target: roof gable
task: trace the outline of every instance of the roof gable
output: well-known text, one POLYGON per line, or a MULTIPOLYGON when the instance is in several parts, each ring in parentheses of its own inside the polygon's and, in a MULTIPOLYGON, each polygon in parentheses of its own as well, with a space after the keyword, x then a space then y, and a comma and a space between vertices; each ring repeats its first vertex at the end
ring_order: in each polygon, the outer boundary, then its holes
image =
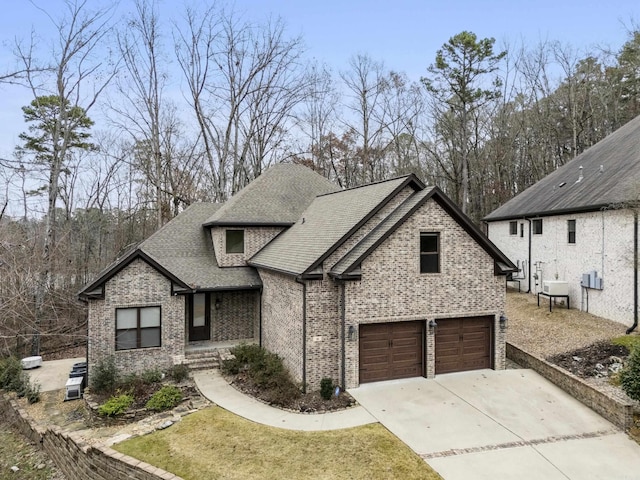
POLYGON ((252 258, 248 264, 255 266, 297 275, 310 274, 341 244, 394 197, 398 192, 408 185, 419 191, 425 187, 414 174, 381 182, 370 184, 317 197, 302 214, 297 223, 281 234, 252 258))
POLYGON ((304 209, 319 195, 337 191, 338 187, 327 179, 310 169, 302 165, 282 163, 272 166, 266 170, 254 180, 234 195, 217 211, 204 222, 206 226, 261 225, 277 225, 288 226, 294 224, 304 209))
POLYGON ((415 193, 398 206, 391 214, 378 225, 336 263, 329 274, 337 278, 349 278, 350 274, 357 278, 359 273, 358 268, 362 261, 367 257, 425 203, 430 199, 434 200, 485 250, 495 261, 496 273, 503 274, 518 270, 515 266, 471 221, 439 188, 434 186, 415 193))
POLYGON ((615 206, 638 200, 640 191, 640 115, 581 154, 501 206, 485 217, 486 222, 514 218, 598 210, 603 207, 615 206))

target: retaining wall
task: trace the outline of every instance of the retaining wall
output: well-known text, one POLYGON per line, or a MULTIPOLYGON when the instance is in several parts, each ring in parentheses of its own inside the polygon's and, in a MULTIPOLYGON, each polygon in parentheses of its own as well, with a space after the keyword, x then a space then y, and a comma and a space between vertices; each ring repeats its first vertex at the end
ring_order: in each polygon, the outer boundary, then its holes
POLYGON ((625 430, 633 426, 633 419, 634 407, 632 403, 623 401, 598 390, 574 375, 546 361, 528 353, 507 342, 506 356, 523 367, 532 369, 611 422, 625 430))
POLYGON ((67 478, 72 479, 78 478, 85 480, 123 480, 127 479, 142 480, 183 480, 171 473, 120 453, 108 447, 87 445, 79 435, 73 432, 63 432, 54 428, 44 428, 36 423, 16 402, 5 394, 0 394, 0 413, 13 428, 44 450, 51 459, 67 478))

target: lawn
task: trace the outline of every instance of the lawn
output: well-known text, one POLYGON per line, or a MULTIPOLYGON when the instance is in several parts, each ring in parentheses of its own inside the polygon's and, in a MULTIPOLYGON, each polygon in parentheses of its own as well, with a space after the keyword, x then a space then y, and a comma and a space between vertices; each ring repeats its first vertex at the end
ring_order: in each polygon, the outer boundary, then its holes
POLYGON ((142 437, 137 437, 114 446, 116 450, 178 475, 188 480, 227 479, 278 479, 287 478, 306 479, 441 479, 439 475, 405 445, 379 424, 375 424, 341 430, 317 432, 299 432, 260 425, 230 413, 219 407, 211 407, 193 414, 171 427, 142 437))

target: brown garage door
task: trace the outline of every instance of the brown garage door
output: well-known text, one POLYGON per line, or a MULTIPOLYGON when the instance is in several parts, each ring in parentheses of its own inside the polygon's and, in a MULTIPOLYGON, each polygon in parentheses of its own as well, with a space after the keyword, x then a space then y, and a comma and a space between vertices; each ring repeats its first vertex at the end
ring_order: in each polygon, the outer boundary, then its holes
POLYGON ((359 371, 360 383, 413 377, 423 375, 423 354, 424 322, 408 322, 360 325, 359 359, 360 367, 359 371))
POLYGON ((435 373, 438 374, 487 368, 491 368, 491 337, 493 317, 469 317, 467 318, 443 319, 437 320, 437 327, 435 341, 435 352, 436 360, 435 373))

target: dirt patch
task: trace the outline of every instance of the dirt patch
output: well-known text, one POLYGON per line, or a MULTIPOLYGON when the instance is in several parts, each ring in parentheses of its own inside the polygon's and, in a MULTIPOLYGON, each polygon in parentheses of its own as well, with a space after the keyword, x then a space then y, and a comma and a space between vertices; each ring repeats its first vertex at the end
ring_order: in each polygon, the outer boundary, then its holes
POLYGON ((282 398, 280 402, 276 403, 270 401, 271 394, 253 383, 245 373, 242 372, 237 375, 231 376, 225 376, 226 380, 233 386, 240 391, 257 399, 273 406, 287 410, 305 413, 320 413, 346 409, 356 404, 356 401, 346 392, 340 392, 338 396, 333 395, 330 400, 325 400, 321 397, 319 392, 302 393, 298 398, 282 398))
POLYGON ((598 342, 593 344, 573 351, 551 356, 547 360, 551 363, 555 364, 581 378, 598 377, 609 377, 619 372, 622 368, 625 360, 629 353, 626 347, 605 342, 598 342))

